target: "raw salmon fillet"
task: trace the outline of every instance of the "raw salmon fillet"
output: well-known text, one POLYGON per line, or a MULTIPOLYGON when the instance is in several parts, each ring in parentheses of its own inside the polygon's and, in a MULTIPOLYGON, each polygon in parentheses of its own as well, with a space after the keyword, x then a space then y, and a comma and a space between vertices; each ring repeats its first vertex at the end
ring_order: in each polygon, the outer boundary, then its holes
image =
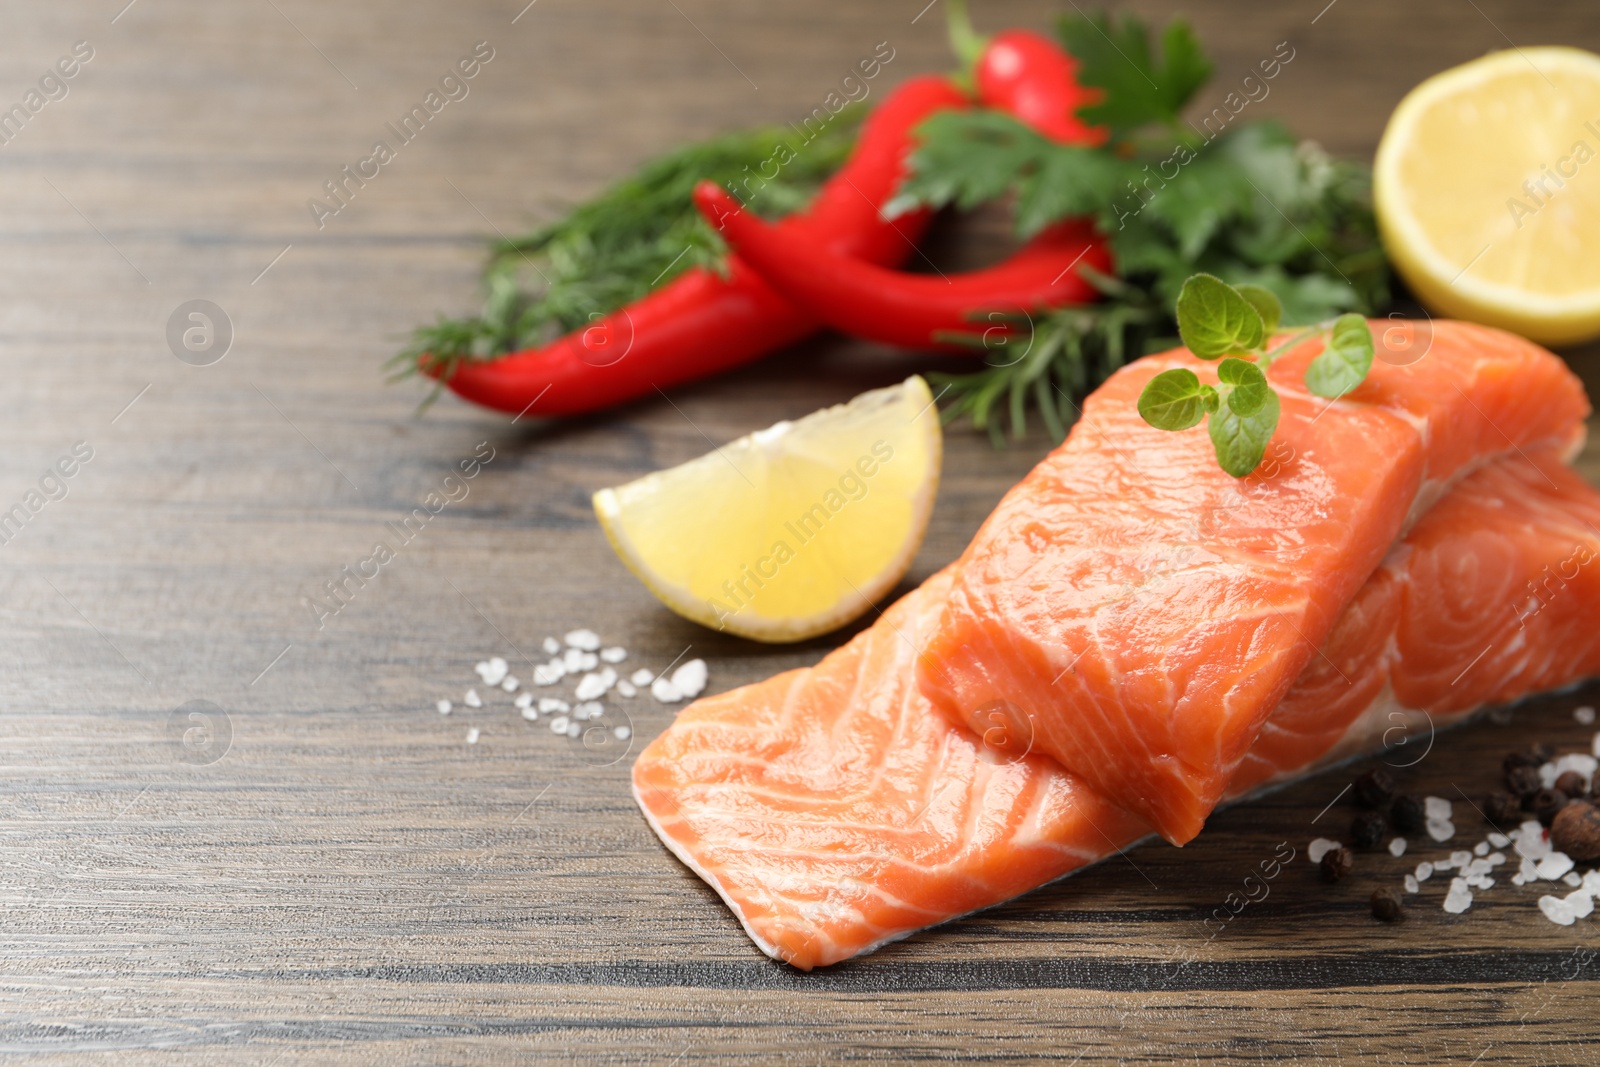
MULTIPOLYGON (((1009 755, 935 712, 912 684, 914 652, 950 590, 949 568, 891 607, 877 623, 813 667, 698 701, 641 753, 633 772, 635 795, 650 824, 670 849, 719 893, 763 952, 803 969, 835 963, 954 917, 998 903, 1113 854, 1150 833, 1145 823, 1048 758, 1009 755)), ((1600 637, 1591 608, 1600 592, 1600 496, 1549 453, 1507 459, 1468 477, 1396 546, 1342 617, 1323 653, 1273 715, 1227 793, 1233 797, 1397 740, 1393 730, 1426 723, 1425 710, 1442 727, 1487 700, 1513 700, 1600 672, 1600 637)))
POLYGON ((1131 363, 1092 395, 1068 440, 1009 492, 954 567, 951 590, 918 655, 918 686, 951 721, 1000 739, 1006 751, 1045 753, 1181 845, 1199 831, 1264 722, 1401 533, 1461 476, 1501 455, 1551 442, 1575 448, 1589 407, 1579 381, 1556 356, 1525 340, 1484 327, 1440 321, 1426 356, 1407 367, 1376 362, 1366 382, 1336 403, 1311 395, 1300 383, 1321 342, 1303 344, 1269 371, 1283 404, 1271 462, 1245 480, 1221 471, 1205 430, 1168 433, 1145 425, 1135 408, 1139 392, 1156 373, 1183 366, 1214 383, 1216 367, 1181 350, 1131 363))

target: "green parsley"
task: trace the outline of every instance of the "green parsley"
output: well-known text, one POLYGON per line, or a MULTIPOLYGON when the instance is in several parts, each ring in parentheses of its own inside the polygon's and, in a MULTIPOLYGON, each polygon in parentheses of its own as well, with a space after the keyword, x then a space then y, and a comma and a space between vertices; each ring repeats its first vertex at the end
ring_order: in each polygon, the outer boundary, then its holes
MULTIPOLYGON (((922 123, 910 174, 887 209, 891 214, 924 206, 969 209, 997 199, 1011 203, 1018 237, 1026 239, 1065 217, 1092 216, 1109 244, 1118 278, 1087 277, 1104 295, 1094 305, 1045 311, 1026 323, 1008 351, 987 354, 983 371, 938 376, 948 421, 966 418, 999 441, 1001 413, 1009 413, 1013 434, 1025 432, 1027 410, 1037 407, 1051 433, 1059 439, 1080 396, 1126 361, 1176 343, 1180 323, 1169 312, 1188 278, 1201 272, 1232 285, 1269 333, 1262 308, 1274 308, 1288 326, 1322 322, 1345 312, 1373 313, 1389 301, 1389 273, 1372 213, 1370 174, 1363 166, 1331 159, 1313 143, 1297 141, 1277 123, 1236 121, 1215 136, 1181 119, 1211 71, 1191 30, 1181 20, 1170 23, 1157 41, 1137 19, 1075 14, 1061 20, 1058 35, 1077 60, 1080 82, 1101 89, 1099 101, 1081 111, 1086 120, 1110 129, 1109 143, 1099 148, 1056 144, 1003 112, 981 109, 942 113, 922 123)), ((1232 420, 1266 419, 1229 409, 1220 432, 1232 432, 1232 420)))
POLYGON ((790 128, 773 126, 736 132, 680 148, 645 164, 639 171, 536 231, 495 242, 483 274, 485 301, 478 314, 440 320, 415 330, 411 344, 390 362, 400 378, 417 371, 417 357, 426 353, 445 365, 458 360, 491 360, 520 349, 539 346, 643 296, 693 267, 722 270, 727 247, 694 207, 691 195, 695 183, 708 179, 735 189, 757 211, 772 218, 799 210, 852 150, 863 112, 858 107, 845 108, 808 141, 790 128))
POLYGON ((1144 421, 1161 430, 1178 431, 1191 429, 1209 416, 1209 432, 1220 467, 1235 477, 1246 477, 1258 467, 1279 421, 1280 400, 1264 373, 1276 358, 1313 338, 1322 337, 1325 347, 1306 369, 1305 384, 1313 394, 1334 400, 1355 388, 1368 376, 1376 348, 1366 319, 1349 313, 1300 331, 1271 350, 1266 347, 1282 314, 1281 304, 1269 290, 1258 286, 1231 286, 1211 274, 1197 274, 1186 281, 1176 302, 1176 321, 1184 343, 1199 359, 1219 360, 1217 386, 1206 384, 1190 369, 1178 368, 1157 374, 1141 392, 1137 408, 1144 421))

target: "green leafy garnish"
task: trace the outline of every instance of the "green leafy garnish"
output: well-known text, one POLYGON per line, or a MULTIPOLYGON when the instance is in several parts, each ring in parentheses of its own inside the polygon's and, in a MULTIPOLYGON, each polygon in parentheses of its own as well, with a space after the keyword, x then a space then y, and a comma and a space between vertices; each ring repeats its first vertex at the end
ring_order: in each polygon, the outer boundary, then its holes
POLYGON ((1201 274, 1186 280, 1177 301, 1176 316, 1184 342, 1201 359, 1223 358, 1217 369, 1218 386, 1207 385, 1188 368, 1175 368, 1156 375, 1145 386, 1136 405, 1142 418, 1157 429, 1180 432, 1196 425, 1209 414, 1208 430, 1220 468, 1236 477, 1246 477, 1258 467, 1279 421, 1281 401, 1264 372, 1276 358, 1310 340, 1321 337, 1325 350, 1308 366, 1304 380, 1309 391, 1334 400, 1358 386, 1369 372, 1375 348, 1369 325, 1361 316, 1350 313, 1301 331, 1270 351, 1266 347, 1281 309, 1270 291, 1235 288, 1213 276, 1201 274))
POLYGON ((706 179, 733 187, 754 210, 774 218, 802 208, 823 181, 849 156, 862 116, 861 108, 851 107, 841 111, 808 141, 791 127, 768 127, 732 133, 679 149, 646 163, 637 173, 532 232, 495 241, 483 277, 485 300, 480 313, 456 319, 445 318, 415 331, 411 344, 391 361, 399 377, 415 372, 420 355, 445 368, 460 360, 490 360, 519 349, 541 345, 641 297, 695 266, 721 270, 726 254, 725 244, 694 207, 691 195, 695 183, 706 179))
POLYGON ((1110 132, 1103 147, 1057 144, 1003 112, 980 109, 941 113, 921 124, 909 174, 888 209, 891 214, 922 207, 970 209, 999 199, 1012 205, 1017 236, 1025 240, 1065 217, 1092 217, 1110 247, 1118 278, 1084 275, 1103 293, 1098 303, 1037 314, 1028 326, 1028 356, 994 359, 978 373, 940 376, 947 423, 964 417, 999 441, 998 419, 1009 412, 1011 431, 1020 436, 1027 412, 1036 406, 1053 434, 1060 437, 1076 396, 1097 384, 1124 362, 1177 342, 1181 324, 1171 311, 1187 279, 1203 272, 1229 284, 1257 318, 1222 324, 1216 343, 1194 345, 1196 353, 1218 358, 1249 344, 1256 320, 1264 338, 1279 327, 1319 323, 1347 312, 1373 314, 1389 300, 1389 272, 1372 213, 1370 173, 1361 165, 1333 160, 1314 144, 1297 141, 1277 123, 1234 120, 1219 132, 1182 123, 1180 116, 1211 70, 1189 29, 1179 21, 1168 26, 1159 43, 1136 19, 1073 15, 1060 24, 1061 39, 1078 61, 1078 78, 1100 96, 1079 115, 1110 132))

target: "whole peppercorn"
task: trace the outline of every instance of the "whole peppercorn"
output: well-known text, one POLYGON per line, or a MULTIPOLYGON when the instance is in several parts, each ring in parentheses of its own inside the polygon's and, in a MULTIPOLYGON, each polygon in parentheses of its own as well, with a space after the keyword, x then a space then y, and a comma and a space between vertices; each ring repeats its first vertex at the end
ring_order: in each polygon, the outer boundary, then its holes
POLYGON ((1381 845, 1386 831, 1386 822, 1382 815, 1374 811, 1368 811, 1357 814, 1351 825, 1351 834, 1354 844, 1359 848, 1368 850, 1375 849, 1381 845))
POLYGON ((1354 793, 1356 801, 1360 806, 1371 809, 1378 809, 1388 802, 1395 790, 1396 786, 1393 778, 1386 770, 1374 769, 1359 777, 1354 784, 1354 793))
POLYGON ((1371 897, 1371 909, 1375 918, 1384 922, 1397 922, 1405 920, 1405 911, 1400 892, 1393 888, 1388 887, 1375 890, 1371 897))
POLYGON ((1354 853, 1346 848, 1341 847, 1331 850, 1324 854, 1320 864, 1322 875, 1327 881, 1336 882, 1350 873, 1354 865, 1354 853))
POLYGON ((1584 776, 1578 772, 1569 770, 1560 775, 1555 781, 1554 786, 1570 798, 1584 796, 1587 791, 1584 776))
POLYGON ((1517 767, 1532 767, 1536 769, 1543 762, 1530 753, 1523 751, 1510 752, 1503 758, 1502 767, 1504 773, 1508 775, 1517 767))
POLYGON ((1600 860, 1600 809, 1585 801, 1574 801, 1562 809, 1553 820, 1551 827, 1551 840, 1554 847, 1577 862, 1584 863, 1600 860))
POLYGON ((1547 827, 1551 826, 1554 818, 1568 803, 1568 796, 1559 789, 1544 789, 1535 794, 1530 811, 1547 827))
POLYGON ((1509 794, 1502 792, 1495 792, 1488 795, 1485 802, 1484 812, 1489 822, 1502 830, 1508 830, 1519 825, 1522 820, 1522 814, 1519 801, 1509 794))
POLYGON ((1390 818, 1396 830, 1403 834, 1411 834, 1421 832, 1426 826, 1426 813, 1424 803, 1418 798, 1411 795, 1402 795, 1395 797, 1390 810, 1390 818))
POLYGON ((1509 791, 1517 797, 1526 798, 1538 792, 1543 786, 1542 780, 1536 768, 1526 765, 1519 765, 1506 772, 1505 781, 1509 791))

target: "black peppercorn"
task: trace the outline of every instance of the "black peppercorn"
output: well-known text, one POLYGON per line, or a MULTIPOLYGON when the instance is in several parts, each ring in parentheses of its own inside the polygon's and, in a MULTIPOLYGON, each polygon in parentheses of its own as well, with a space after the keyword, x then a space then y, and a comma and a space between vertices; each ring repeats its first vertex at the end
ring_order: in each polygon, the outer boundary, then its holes
POLYGON ((1564 807, 1555 817, 1551 826, 1551 842, 1554 847, 1579 863, 1589 863, 1600 859, 1600 809, 1585 801, 1573 801, 1564 807))
POLYGON ((1381 808, 1392 796, 1396 787, 1393 777, 1386 771, 1381 769, 1374 769, 1359 777, 1354 784, 1354 794, 1356 802, 1363 807, 1371 809, 1381 808))
POLYGON ((1322 874, 1327 881, 1336 882, 1350 873, 1354 865, 1354 853, 1348 849, 1341 847, 1330 850, 1324 854, 1320 864, 1322 874))
POLYGON ((1557 777, 1553 786, 1571 798, 1584 796, 1587 791, 1584 776, 1578 772, 1569 770, 1557 777))
POLYGON ((1568 798, 1565 793, 1557 789, 1546 789, 1540 791, 1534 796, 1530 810, 1545 826, 1550 827, 1557 813, 1567 806, 1568 798))
POLYGON ((1519 765, 1506 772, 1505 781, 1510 792, 1517 797, 1526 798, 1538 792, 1543 786, 1542 780, 1536 768, 1528 765, 1519 765))
POLYGON ((1376 889, 1371 898, 1371 909, 1375 918, 1384 922, 1399 922, 1405 918, 1405 911, 1400 892, 1393 888, 1385 888, 1376 889))
POLYGON ((1502 792, 1495 792, 1488 795, 1485 801, 1484 812, 1489 823, 1502 830, 1508 830, 1519 825, 1523 818, 1519 801, 1509 794, 1502 792))
POLYGON ((1403 834, 1411 834, 1421 832, 1426 827, 1426 811, 1422 800, 1412 795, 1400 795, 1395 798, 1390 810, 1390 818, 1396 830, 1403 834))
POLYGON ((1502 762, 1502 770, 1508 775, 1517 767, 1532 767, 1536 769, 1543 762, 1530 753, 1522 751, 1507 753, 1502 762))
POLYGON ((1369 850, 1381 846, 1386 830, 1386 822, 1382 815, 1374 811, 1360 812, 1354 819, 1351 826, 1351 836, 1356 847, 1369 850))

